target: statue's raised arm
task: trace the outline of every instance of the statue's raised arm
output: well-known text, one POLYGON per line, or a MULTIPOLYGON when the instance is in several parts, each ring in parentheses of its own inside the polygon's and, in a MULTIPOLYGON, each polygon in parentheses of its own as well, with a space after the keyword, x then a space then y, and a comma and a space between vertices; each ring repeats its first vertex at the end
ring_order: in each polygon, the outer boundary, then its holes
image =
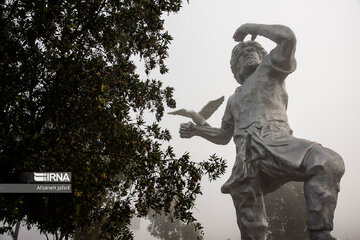
POLYGON ((294 56, 296 48, 296 38, 293 32, 289 27, 281 25, 272 25, 256 24, 248 23, 240 26, 235 32, 233 37, 235 41, 242 42, 247 35, 252 35, 251 40, 254 41, 258 35, 269 39, 275 42, 277 45, 270 53, 271 62, 275 67, 285 71, 291 72, 295 69, 296 65, 296 61, 294 56))

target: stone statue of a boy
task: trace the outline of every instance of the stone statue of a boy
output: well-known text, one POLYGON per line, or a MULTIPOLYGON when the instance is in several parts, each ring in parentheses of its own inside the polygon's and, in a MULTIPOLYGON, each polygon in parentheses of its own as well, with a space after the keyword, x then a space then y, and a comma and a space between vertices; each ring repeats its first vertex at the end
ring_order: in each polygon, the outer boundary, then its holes
POLYGON ((290 181, 304 181, 304 189, 307 211, 307 225, 311 240, 331 240, 336 239, 329 234, 333 227, 333 218, 339 190, 339 183, 344 171, 344 164, 342 158, 335 152, 317 143, 292 136, 292 131, 289 126, 286 112, 288 97, 285 87, 285 78, 296 69, 296 61, 294 56, 296 45, 296 37, 290 28, 280 25, 244 24, 237 29, 233 37, 239 43, 233 48, 230 64, 235 78, 240 85, 228 100, 227 105, 220 128, 197 126, 190 122, 180 126, 180 136, 185 139, 197 135, 217 144, 227 144, 233 138, 236 145, 236 158, 230 179, 222 186, 221 193, 229 193, 232 197, 236 211, 238 224, 243 240, 264 240, 267 227, 266 215, 263 196, 290 181), (260 44, 254 41, 258 34, 275 42, 277 46, 268 54, 260 44), (248 34, 252 35, 251 41, 242 42, 248 34))

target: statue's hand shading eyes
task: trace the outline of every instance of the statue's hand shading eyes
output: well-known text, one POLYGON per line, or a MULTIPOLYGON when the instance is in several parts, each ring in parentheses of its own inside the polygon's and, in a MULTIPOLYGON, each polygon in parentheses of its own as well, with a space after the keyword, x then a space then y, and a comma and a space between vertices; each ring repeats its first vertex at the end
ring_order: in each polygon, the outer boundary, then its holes
POLYGON ((252 34, 251 41, 254 41, 256 39, 257 35, 257 34, 250 33, 249 30, 248 25, 250 24, 243 24, 236 30, 233 36, 233 39, 238 42, 242 42, 248 34, 252 34))

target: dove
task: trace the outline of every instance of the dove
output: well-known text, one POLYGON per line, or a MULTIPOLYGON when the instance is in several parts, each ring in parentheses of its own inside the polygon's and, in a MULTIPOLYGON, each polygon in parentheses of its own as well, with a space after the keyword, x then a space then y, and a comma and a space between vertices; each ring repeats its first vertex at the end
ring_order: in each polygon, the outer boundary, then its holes
POLYGON ((191 118, 196 125, 205 126, 210 126, 206 121, 219 107, 223 102, 224 100, 224 96, 223 96, 218 99, 208 102, 198 113, 193 110, 182 109, 167 113, 169 114, 174 115, 179 115, 191 118))

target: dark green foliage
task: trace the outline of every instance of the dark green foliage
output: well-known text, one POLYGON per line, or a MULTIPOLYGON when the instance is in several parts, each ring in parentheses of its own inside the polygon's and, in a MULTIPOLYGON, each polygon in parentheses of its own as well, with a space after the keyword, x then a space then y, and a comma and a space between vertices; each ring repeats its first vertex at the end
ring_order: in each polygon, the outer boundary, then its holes
POLYGON ((162 85, 158 80, 142 80, 135 72, 136 67, 132 61, 132 56, 139 56, 145 61, 146 73, 157 67, 161 73, 166 73, 167 69, 164 63, 171 37, 163 28, 162 13, 179 11, 182 0, 116 0, 66 1, 36 0, 31 1, 9 0, 0 3, 0 182, 9 181, 19 172, 46 171, 72 171, 72 194, 0 194, 0 219, 12 225, 21 218, 29 225, 35 224, 45 233, 59 233, 63 236, 71 236, 75 229, 87 226, 94 222, 101 223, 103 239, 130 239, 131 235, 128 226, 133 215, 145 216, 150 208, 168 213, 172 207, 176 218, 190 222, 194 221, 191 211, 196 195, 200 193, 200 177, 207 172, 213 179, 222 173, 225 165, 224 160, 213 157, 209 163, 194 164, 187 154, 176 160, 171 148, 163 150, 161 144, 171 139, 169 132, 158 125, 166 106, 174 108, 176 103, 172 96, 173 89, 162 85), (145 112, 151 112, 157 120, 152 124, 146 123, 142 117, 145 112))
POLYGON ((306 240, 310 238, 306 227, 306 211, 305 200, 303 190, 303 183, 299 182, 290 182, 274 192, 269 194, 265 197, 265 202, 269 225, 267 236, 267 240, 306 240))

